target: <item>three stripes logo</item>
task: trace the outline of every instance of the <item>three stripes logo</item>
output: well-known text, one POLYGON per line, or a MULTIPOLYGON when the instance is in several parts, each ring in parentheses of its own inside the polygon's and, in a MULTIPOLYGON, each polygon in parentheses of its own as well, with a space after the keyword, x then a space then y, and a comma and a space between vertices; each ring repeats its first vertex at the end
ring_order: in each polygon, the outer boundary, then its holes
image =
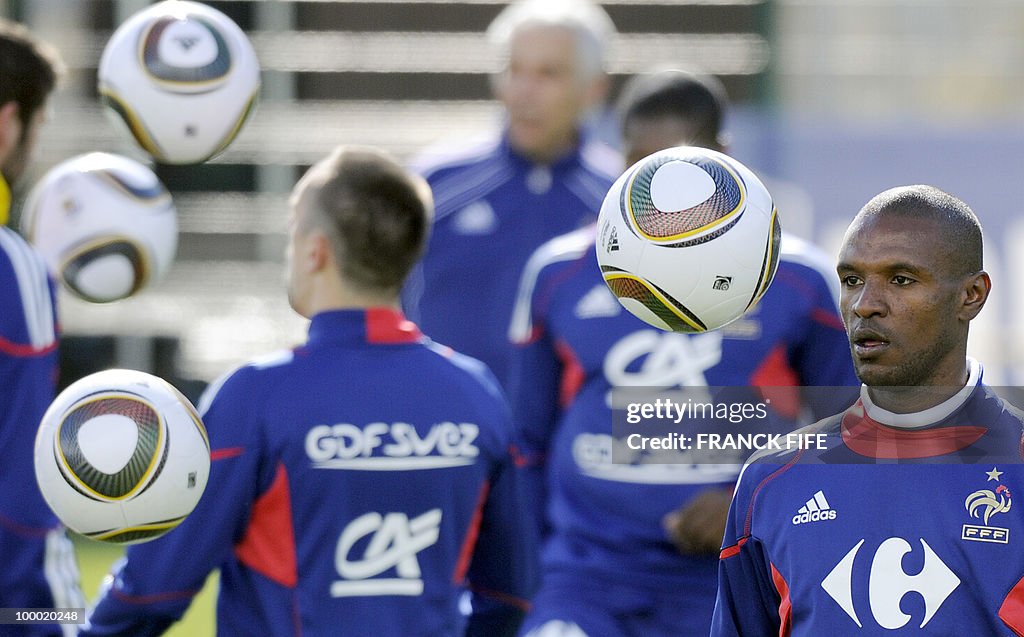
POLYGON ((620 248, 618 237, 617 228, 613 226, 611 229, 606 245, 607 252, 611 252, 618 251, 620 248))
POLYGON ((799 509, 797 514, 792 519, 792 524, 796 525, 814 522, 833 520, 837 519, 837 513, 829 504, 821 490, 819 490, 814 495, 806 504, 799 509))

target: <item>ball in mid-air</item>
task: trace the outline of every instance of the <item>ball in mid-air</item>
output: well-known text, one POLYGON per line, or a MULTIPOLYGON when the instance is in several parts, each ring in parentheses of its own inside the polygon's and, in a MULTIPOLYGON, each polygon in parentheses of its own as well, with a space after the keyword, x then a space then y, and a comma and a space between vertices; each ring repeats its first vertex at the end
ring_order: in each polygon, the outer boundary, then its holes
POLYGON ((654 153, 631 166, 614 184, 605 198, 598 220, 597 257, 606 284, 626 309, 652 326, 675 332, 701 332, 717 329, 737 319, 754 306, 769 287, 778 265, 781 228, 772 198, 760 180, 740 162, 719 152, 697 147, 676 147, 654 153))
POLYGON ((260 86, 260 66, 255 52, 245 33, 226 15, 208 6, 187 0, 165 0, 133 15, 114 32, 103 51, 98 69, 98 90, 115 122, 158 162, 169 164, 192 164, 204 162, 223 151, 238 134, 253 108, 260 86))
POLYGON ((50 169, 34 187, 27 198, 22 225, 25 234, 41 253, 54 274, 71 293, 89 302, 106 303, 131 296, 162 277, 169 269, 176 253, 178 232, 177 215, 171 196, 153 172, 143 164, 123 156, 106 153, 91 153, 70 159, 50 169))
POLYGON ((45 501, 66 526, 88 538, 113 543, 128 544, 149 541, 173 529, 193 511, 206 487, 210 469, 210 449, 204 425, 191 403, 170 384, 155 376, 138 371, 119 369, 99 372, 76 381, 59 394, 44 415, 36 435, 34 458, 36 478, 45 501))

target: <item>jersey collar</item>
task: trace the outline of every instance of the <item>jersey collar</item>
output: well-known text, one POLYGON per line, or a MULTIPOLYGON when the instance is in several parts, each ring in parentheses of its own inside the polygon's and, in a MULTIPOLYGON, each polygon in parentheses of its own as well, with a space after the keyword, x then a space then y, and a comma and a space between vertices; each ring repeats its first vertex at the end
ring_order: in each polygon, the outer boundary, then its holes
POLYGON ((963 389, 942 403, 926 410, 909 414, 899 414, 882 409, 873 403, 865 387, 862 387, 861 399, 844 414, 841 423, 841 432, 844 444, 857 454, 868 457, 887 459, 918 459, 942 456, 958 452, 977 442, 988 431, 986 427, 969 425, 934 426, 949 418, 968 401, 981 383, 982 371, 981 365, 969 358, 970 372, 969 379, 963 389))
POLYGON ((423 335, 414 323, 406 319, 401 311, 386 307, 374 307, 363 310, 335 310, 319 313, 313 317, 310 324, 307 345, 312 346, 328 344, 403 344, 416 343, 423 340, 423 335))
POLYGON ((969 367, 969 377, 965 385, 961 390, 945 401, 928 409, 918 412, 906 414, 895 413, 879 407, 873 403, 867 386, 862 384, 860 396, 867 416, 876 422, 892 427, 903 429, 917 429, 933 425, 947 418, 967 401, 974 389, 980 384, 982 375, 982 367, 978 361, 969 358, 967 362, 969 367))
POLYGON ((520 153, 511 146, 507 129, 502 133, 501 144, 507 155, 512 158, 514 163, 520 170, 527 171, 539 167, 543 167, 556 173, 573 167, 581 163, 581 154, 586 141, 586 131, 578 130, 578 140, 576 145, 570 150, 549 164, 538 164, 520 153))

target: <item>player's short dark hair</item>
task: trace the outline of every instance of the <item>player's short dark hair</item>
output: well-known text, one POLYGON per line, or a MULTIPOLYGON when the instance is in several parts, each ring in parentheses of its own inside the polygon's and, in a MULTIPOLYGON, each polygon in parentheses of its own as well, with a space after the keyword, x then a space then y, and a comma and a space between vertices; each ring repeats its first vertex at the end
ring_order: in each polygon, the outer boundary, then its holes
POLYGON ((873 197, 862 209, 857 217, 868 218, 884 214, 896 214, 940 221, 944 226, 945 236, 951 248, 947 253, 954 275, 972 274, 983 270, 983 237, 981 224, 973 210, 964 201, 949 193, 930 185, 912 185, 889 189, 873 197))
POLYGON ((668 117, 687 122, 694 132, 693 144, 713 148, 718 147, 728 99, 724 86, 716 77, 673 69, 633 76, 624 86, 617 105, 621 125, 623 130, 635 119, 650 119, 668 117))
POLYGON ((335 150, 321 165, 325 177, 315 196, 316 215, 329 238, 341 273, 345 280, 365 290, 381 292, 398 292, 411 269, 422 255, 429 232, 433 209, 429 186, 422 179, 406 170, 385 152, 363 147, 342 147, 335 150))
POLYGON ((30 122, 37 110, 43 106, 63 72, 63 65, 55 49, 35 37, 23 25, 0 19, 0 105, 13 101, 19 105, 19 118, 24 125, 30 122))

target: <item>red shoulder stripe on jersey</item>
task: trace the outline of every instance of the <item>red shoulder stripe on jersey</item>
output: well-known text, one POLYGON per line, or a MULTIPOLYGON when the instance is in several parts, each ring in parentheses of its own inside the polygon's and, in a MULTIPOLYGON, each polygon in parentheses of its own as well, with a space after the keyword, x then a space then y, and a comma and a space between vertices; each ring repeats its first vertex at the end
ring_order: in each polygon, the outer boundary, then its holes
POLYGON ((366 337, 368 342, 378 344, 402 344, 419 342, 423 337, 418 327, 411 321, 407 320, 401 312, 390 308, 377 307, 366 309, 366 337))
POLYGON ((269 489, 257 499, 253 506, 251 518, 242 540, 235 548, 235 556, 248 567, 281 585, 294 588, 297 584, 297 561, 287 472, 283 463, 279 463, 275 477, 269 489))
POLYGON ((972 426, 955 426, 918 430, 904 430, 886 427, 872 420, 863 410, 851 409, 842 417, 841 432, 845 445, 856 453, 867 457, 891 459, 907 459, 935 457, 954 453, 973 444, 987 432, 986 427, 972 426))
POLYGON ((244 451, 244 447, 232 447, 228 448, 216 449, 210 451, 210 460, 215 461, 240 456, 244 451))
POLYGON ((43 356, 52 352, 57 348, 57 341, 49 345, 41 348, 36 348, 30 345, 15 343, 0 336, 0 353, 6 354, 14 357, 25 358, 43 356))
POLYGON ((582 364, 572 348, 567 342, 559 340, 555 345, 555 350, 562 363, 562 374, 560 383, 559 402, 562 407, 568 406, 574 399, 582 387, 586 374, 582 364))
POLYGON ((999 610, 998 615, 1005 625, 1011 629, 1019 637, 1024 637, 1024 578, 1021 578, 1010 591, 1005 598, 999 610))
POLYGON ((452 577, 452 582, 456 585, 461 585, 465 580, 478 537, 484 508, 489 494, 490 482, 484 482, 481 486, 475 508, 471 518, 470 524, 464 539, 452 577))
POLYGON ((792 624, 792 603, 788 584, 777 569, 774 564, 771 564, 771 572, 774 585, 780 596, 779 610, 780 622, 779 637, 786 637, 791 634, 792 624))
POLYGON ((795 465, 806 449, 801 448, 786 464, 777 469, 761 481, 752 492, 748 506, 744 525, 743 536, 746 537, 751 535, 752 519, 754 505, 759 492, 771 481, 795 465))
POLYGON ((735 544, 731 546, 723 548, 720 552, 719 559, 722 560, 732 557, 740 553, 742 546, 749 540, 749 535, 742 538, 735 544))

